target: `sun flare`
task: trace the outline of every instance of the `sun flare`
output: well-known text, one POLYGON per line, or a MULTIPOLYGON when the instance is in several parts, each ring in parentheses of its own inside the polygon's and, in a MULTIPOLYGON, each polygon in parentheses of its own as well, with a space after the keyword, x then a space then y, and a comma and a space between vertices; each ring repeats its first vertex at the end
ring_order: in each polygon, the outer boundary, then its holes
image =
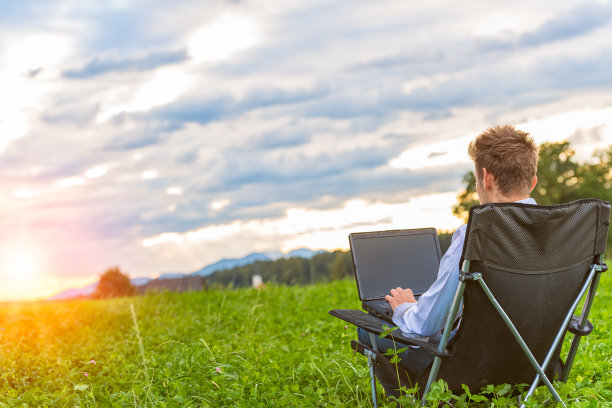
POLYGON ((18 280, 25 279, 30 277, 34 274, 36 267, 36 262, 30 254, 16 254, 8 261, 7 265, 7 269, 8 275, 20 279, 18 280))
POLYGON ((2 294, 1 298, 10 299, 31 298, 33 294, 32 291, 36 282, 40 277, 40 263, 33 251, 12 251, 8 253, 4 253, 0 260, 0 275, 2 283, 2 294))

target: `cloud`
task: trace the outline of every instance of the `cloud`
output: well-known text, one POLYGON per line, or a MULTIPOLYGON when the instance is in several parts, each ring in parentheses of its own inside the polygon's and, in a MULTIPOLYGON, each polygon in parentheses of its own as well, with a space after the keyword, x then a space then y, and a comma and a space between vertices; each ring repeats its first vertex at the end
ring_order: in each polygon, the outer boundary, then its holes
POLYGON ((359 62, 354 66, 349 68, 350 71, 378 71, 382 70, 385 71, 398 68, 404 68, 408 66, 419 67, 420 70, 425 66, 438 66, 449 62, 445 53, 440 50, 423 49, 419 49, 418 52, 412 51, 409 55, 403 54, 389 55, 372 59, 364 62, 359 62))
POLYGON ((108 141, 104 144, 103 149, 110 151, 129 150, 135 150, 162 143, 166 140, 164 136, 164 127, 157 123, 144 123, 137 127, 124 131, 116 131, 108 141))
POLYGON ((311 135, 308 129, 300 127, 297 125, 286 128, 270 131, 254 136, 251 141, 247 145, 247 149, 250 148, 258 150, 270 150, 282 148, 289 148, 303 145, 309 143, 311 140, 311 135))
POLYGON ((326 86, 319 84, 309 88, 285 89, 272 86, 250 88, 243 97, 237 98, 228 92, 219 92, 215 94, 203 96, 190 96, 152 111, 148 116, 169 120, 176 124, 182 124, 188 122, 203 124, 218 120, 236 117, 253 110, 276 106, 285 106, 319 99, 329 92, 326 86))
POLYGON ((93 122, 99 112, 99 106, 96 102, 90 103, 80 103, 72 101, 63 102, 57 101, 56 103, 50 106, 46 111, 41 114, 41 119, 49 123, 70 122, 78 126, 87 126, 93 122))
MULTIPOLYGON (((283 242, 282 250, 286 251, 303 246, 314 248, 330 248, 347 247, 346 238, 349 232, 388 229, 395 225, 407 224, 416 227, 430 226, 440 217, 450 217, 446 212, 446 206, 455 200, 454 194, 436 194, 417 197, 409 202, 392 204, 379 201, 349 200, 334 208, 322 209, 290 208, 283 214, 265 219, 246 221, 234 221, 230 223, 212 225, 180 233, 167 233, 145 238, 142 242, 145 247, 169 246, 192 247, 214 246, 219 239, 243 240, 252 241, 257 240, 265 245, 259 250, 271 250, 265 247, 270 240, 283 242), (417 219, 422 210, 426 210, 427 216, 417 219)), ((461 223, 457 220, 453 220, 455 227, 461 223)))
POLYGON ((612 62, 612 46, 608 46, 591 54, 587 53, 577 56, 565 54, 543 59, 539 65, 535 67, 532 74, 541 87, 545 87, 551 89, 575 89, 581 87, 595 87, 599 86, 606 87, 610 86, 610 77, 608 68, 612 62))
POLYGON ((503 51, 530 47, 534 47, 556 42, 567 40, 585 35, 600 28, 610 24, 612 20, 612 3, 589 2, 580 5, 570 10, 566 10, 561 14, 545 21, 535 29, 516 35, 506 35, 502 37, 494 38, 484 38, 478 39, 478 43, 483 51, 503 51))
POLYGON ((189 42, 189 54, 193 57, 196 62, 212 62, 226 59, 237 52, 255 45, 260 39, 260 34, 259 29, 255 23, 249 19, 226 13, 212 24, 200 28, 191 38, 189 42))
POLYGON ((556 18, 547 21, 535 30, 524 34, 519 39, 519 44, 523 46, 535 46, 550 42, 563 40, 583 35, 608 24, 612 21, 612 3, 591 2, 579 6, 556 18))
POLYGON ((73 79, 86 79, 112 72, 145 71, 149 71, 162 66, 173 64, 185 61, 188 57, 185 50, 179 50, 181 51, 162 52, 151 53, 142 57, 121 59, 113 58, 94 58, 83 67, 78 69, 67 70, 62 74, 64 78, 73 79))

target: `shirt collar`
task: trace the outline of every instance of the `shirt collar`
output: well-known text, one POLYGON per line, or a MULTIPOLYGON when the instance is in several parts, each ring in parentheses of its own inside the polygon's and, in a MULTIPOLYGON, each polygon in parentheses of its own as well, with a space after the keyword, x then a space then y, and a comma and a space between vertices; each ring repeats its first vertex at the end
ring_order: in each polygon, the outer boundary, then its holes
POLYGON ((530 197, 525 199, 517 201, 515 202, 517 203, 531 204, 535 205, 537 204, 535 200, 535 199, 534 199, 530 197))

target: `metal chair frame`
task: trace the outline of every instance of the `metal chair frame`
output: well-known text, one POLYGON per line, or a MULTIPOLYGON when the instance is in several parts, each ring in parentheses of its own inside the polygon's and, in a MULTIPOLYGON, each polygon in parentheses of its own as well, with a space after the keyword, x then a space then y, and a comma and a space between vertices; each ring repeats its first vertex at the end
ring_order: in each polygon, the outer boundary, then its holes
MULTIPOLYGON (((478 272, 470 273, 470 260, 464 260, 460 280, 445 326, 444 332, 438 348, 440 352, 446 351, 453 322, 453 318, 456 314, 461 304, 466 284, 477 282, 502 318, 533 367, 537 374, 531 386, 522 403, 521 408, 525 408, 525 402, 532 396, 540 381, 543 381, 555 399, 566 407, 545 372, 559 344, 568 329, 573 316, 581 300, 588 289, 588 294, 581 312, 578 318, 577 331, 584 331, 587 326, 589 314, 599 282, 600 273, 607 271, 607 266, 603 262, 603 253, 599 258, 598 263, 591 265, 587 278, 578 295, 574 300, 570 309, 567 313, 543 362, 539 364, 512 322, 497 301, 478 272)), ((574 332, 574 336, 560 381, 567 381, 581 338, 584 334, 574 332)), ((436 378, 443 358, 435 356, 422 399, 422 404, 425 405, 427 394, 436 378)))

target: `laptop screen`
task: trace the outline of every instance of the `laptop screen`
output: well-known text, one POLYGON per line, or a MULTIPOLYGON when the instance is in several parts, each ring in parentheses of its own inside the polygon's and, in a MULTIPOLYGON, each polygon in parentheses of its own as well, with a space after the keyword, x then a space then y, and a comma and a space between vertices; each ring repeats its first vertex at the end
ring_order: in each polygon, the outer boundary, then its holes
POLYGON ((424 293, 436 279, 441 255, 436 230, 432 228, 356 233, 349 234, 349 238, 360 300, 380 299, 389 294, 389 290, 398 286, 412 289, 415 295, 424 293))

